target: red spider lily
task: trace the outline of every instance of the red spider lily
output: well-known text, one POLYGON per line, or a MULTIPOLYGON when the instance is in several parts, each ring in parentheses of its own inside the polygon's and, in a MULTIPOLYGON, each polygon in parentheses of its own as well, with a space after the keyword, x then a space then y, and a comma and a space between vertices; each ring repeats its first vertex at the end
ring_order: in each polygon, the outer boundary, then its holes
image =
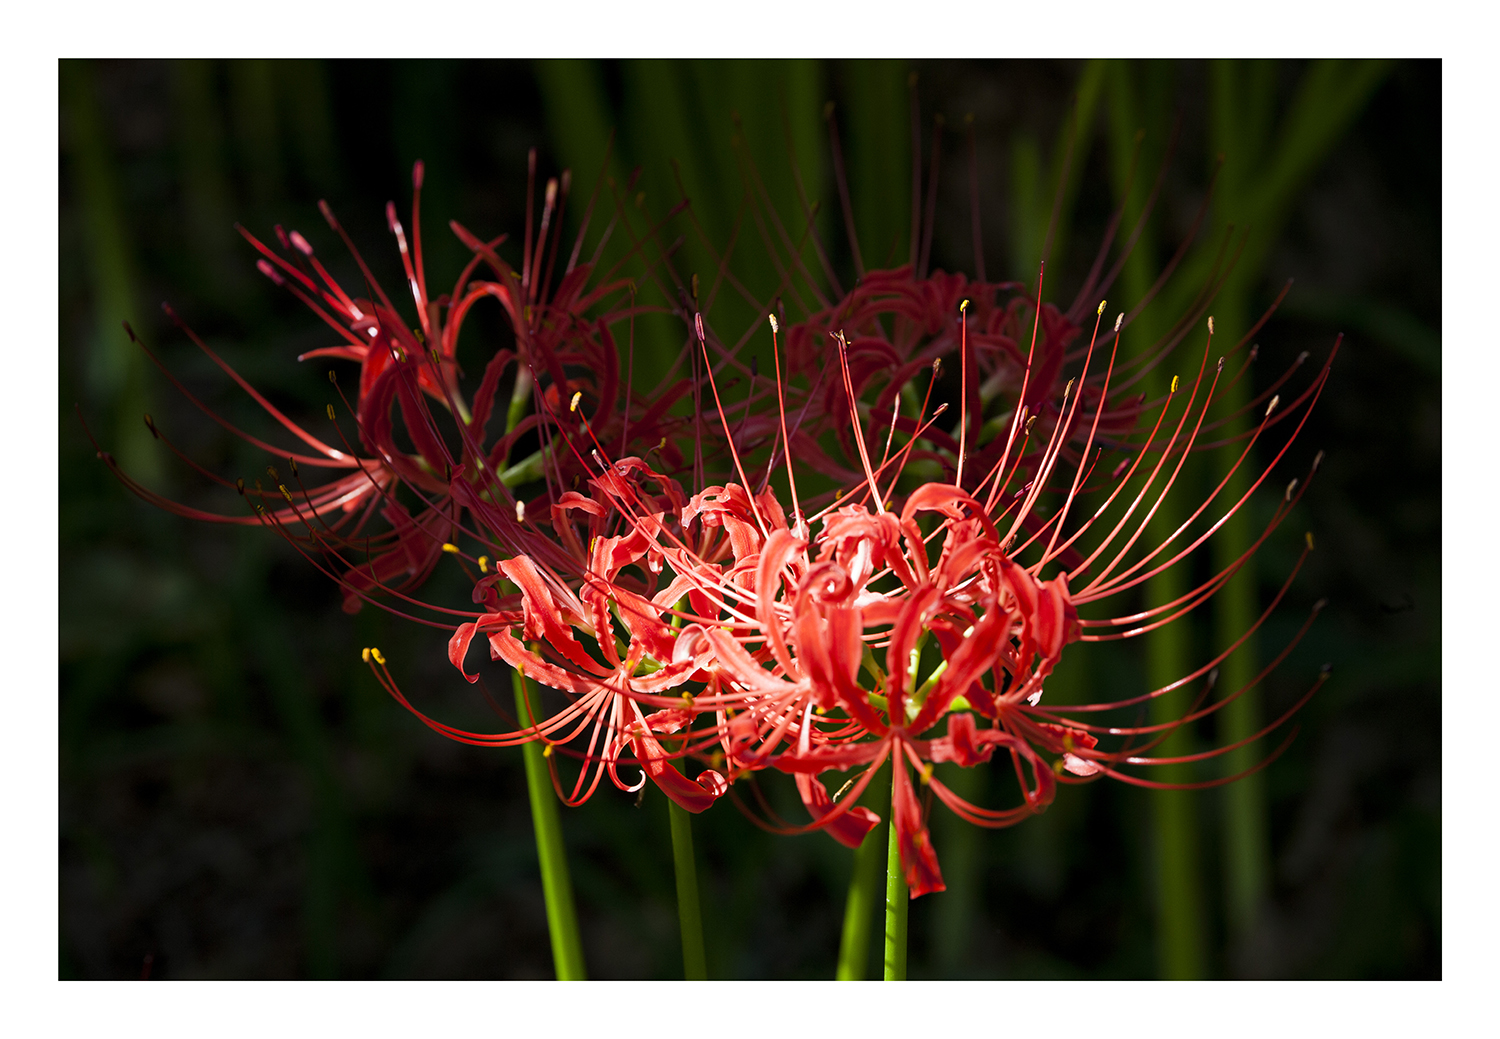
MULTIPOLYGON (((453 632, 449 658, 461 670, 476 636, 500 659, 564 696, 563 708, 500 733, 472 733, 436 722, 409 704, 378 652, 368 659, 391 693, 437 731, 469 743, 503 746, 535 739, 582 759, 585 767, 568 791, 552 756, 554 782, 570 804, 591 796, 604 775, 625 791, 651 780, 682 807, 702 812, 736 780, 771 767, 792 774, 813 821, 802 826, 770 825, 787 833, 821 829, 854 846, 879 819, 854 803, 885 760, 894 766, 893 818, 909 889, 914 896, 944 887, 917 790, 924 787, 965 820, 989 827, 1010 825, 1050 804, 1057 784, 1110 776, 1138 785, 1163 786, 1126 769, 1217 756, 1242 743, 1176 759, 1149 753, 1173 730, 1223 708, 1250 686, 1206 704, 1217 666, 1239 642, 1179 681, 1133 698, 1081 706, 1042 706, 1045 681, 1070 643, 1132 637, 1176 619, 1209 599, 1242 566, 1247 554, 1173 602, 1124 615, 1080 618, 1079 609, 1131 590, 1192 554, 1247 498, 1215 505, 1233 470, 1178 530, 1148 550, 1139 541, 1201 433, 1224 366, 1208 367, 1210 344, 1180 410, 1176 381, 1145 436, 1107 482, 1088 486, 1122 322, 1117 320, 1091 417, 1071 387, 1062 395, 1029 483, 1010 491, 1038 418, 1012 415, 1001 456, 972 484, 961 481, 966 460, 960 444, 955 484, 929 484, 910 494, 898 513, 885 504, 896 477, 937 416, 925 414, 901 447, 872 462, 856 410, 847 404, 864 480, 814 516, 804 515, 790 463, 791 514, 769 489, 753 492, 721 402, 717 410, 738 479, 691 495, 636 456, 613 461, 598 438, 568 442, 581 465, 590 459, 589 494, 565 494, 553 507, 553 527, 580 580, 528 554, 505 559, 475 589, 485 607, 453 632), (945 761, 972 768, 1000 751, 1010 755, 1022 802, 1004 810, 973 805, 939 781, 930 766, 945 761), (1204 689, 1188 714, 1167 725, 1099 725, 1073 717, 1129 709, 1199 679, 1204 689), (1065 439, 1080 422, 1089 429, 1070 480, 1051 492, 1065 439), (862 771, 831 798, 817 776, 829 769, 862 771), (1223 514, 1197 537, 1188 529, 1212 507, 1223 514), (1069 515, 1096 501, 1093 511, 1065 537, 1069 515), (693 777, 673 764, 692 759, 708 765, 693 777), (1049 517, 1039 506, 1045 494, 1062 498, 1049 517), (642 767, 633 783, 619 775, 627 762, 642 767), (1042 575, 1070 551, 1079 561, 1042 575)), ((1300 429, 1327 378, 1335 348, 1314 381, 1285 409, 1300 429)), ((1253 550, 1280 524, 1309 485, 1306 478, 1291 485, 1253 550)), ((847 342, 837 338, 845 402, 855 399, 847 342)), ((1268 428, 1279 400, 1272 400, 1234 470, 1268 428)), ((1250 488, 1258 489, 1290 446, 1290 437, 1250 488)), ((1098 322, 1083 361, 1086 378, 1098 347, 1098 322)), ((782 394, 776 323, 772 318, 778 397, 782 394)), ((788 410, 782 402, 777 423, 785 446, 788 410)), ((698 341, 709 360, 702 321, 698 341)))
MULTIPOLYGON (((1192 329, 1200 326, 1238 254, 1227 231, 1201 291, 1161 339, 1111 370, 1079 371, 1089 348, 1079 341, 1087 316, 1110 290, 1146 227, 1175 151, 1175 132, 1136 221, 1112 266, 1105 265, 1122 229, 1124 202, 1112 215, 1088 273, 1067 310, 1039 302, 1042 283, 986 282, 978 225, 978 173, 970 140, 972 207, 978 279, 928 269, 938 171, 935 139, 925 215, 919 208, 920 186, 913 185, 911 262, 893 270, 866 270, 862 262, 832 112, 828 115, 836 181, 859 279, 845 292, 812 225, 812 210, 803 199, 808 223, 799 238, 783 226, 748 155, 746 168, 763 204, 755 222, 783 277, 783 292, 808 315, 788 325, 782 297, 760 307, 763 314, 777 313, 786 329, 787 348, 786 413, 792 416, 788 437, 781 437, 768 386, 755 391, 755 368, 737 357, 748 336, 721 352, 715 371, 751 376, 745 415, 730 432, 742 456, 782 441, 803 465, 849 486, 863 479, 854 440, 863 425, 910 436, 919 424, 917 379, 927 369, 935 380, 956 367, 962 375, 960 416, 949 428, 931 427, 909 460, 974 492, 979 478, 1013 450, 1007 432, 1018 413, 1022 423, 1034 416, 1048 426, 1072 416, 1058 443, 1061 460, 1076 466, 1088 443, 1125 448, 1144 417, 1165 403, 1147 400, 1137 386, 1148 373, 1170 360, 1192 329), (835 377, 826 344, 835 333, 845 342, 850 387, 835 377), (801 244, 810 239, 822 266, 820 278, 803 262, 801 244), (1065 381, 1079 407, 1060 411, 1065 381), (850 397, 859 402, 861 424, 848 422, 850 397), (969 481, 961 481, 958 458, 970 459, 969 481)), ((1126 330, 1174 274, 1196 238, 1213 196, 1213 178, 1180 246, 1136 307, 1122 318, 1126 330)), ((1285 291, 1224 358, 1246 354, 1233 381, 1243 378, 1258 349, 1246 347, 1280 303, 1285 291)), ((1306 359, 1305 354, 1243 410, 1258 409, 1276 395, 1306 359)), ((1045 461, 1039 446, 1014 461, 1022 483, 1045 461)), ((1206 435, 1234 422, 1240 413, 1212 420, 1201 431, 1206 435)), ((1203 435, 1193 445, 1199 451, 1226 443, 1203 435)), ((1128 197, 1135 174, 1137 151, 1121 197, 1128 197)), ((898 503, 905 488, 891 488, 898 503)))
MULTIPOLYGON (((224 515, 175 503, 141 486, 99 452, 119 478, 144 499, 188 518, 231 523, 267 523, 305 548, 331 557, 325 565, 344 588, 346 611, 381 593, 411 592, 425 580, 458 533, 476 524, 493 538, 497 552, 527 551, 565 566, 568 560, 523 522, 527 502, 515 495, 522 487, 545 485, 542 502, 554 500, 584 472, 571 453, 561 449, 544 417, 564 394, 593 402, 595 427, 620 443, 655 447, 669 467, 682 461, 671 435, 685 420, 667 414, 690 385, 684 379, 647 393, 620 393, 619 331, 638 315, 631 282, 611 272, 595 279, 597 260, 578 262, 594 198, 555 289, 551 287, 561 250, 561 215, 569 193, 569 173, 546 184, 539 228, 533 235, 530 189, 521 271, 514 270, 496 253, 506 235, 483 241, 454 221, 451 229, 474 253, 450 293, 433 298, 428 291, 421 237, 422 162, 414 166, 410 240, 392 202, 386 220, 398 246, 418 325, 409 327, 325 202, 319 205, 324 217, 348 248, 366 284, 366 295, 347 292, 320 260, 305 235, 275 227, 280 253, 239 228, 260 254, 258 269, 292 293, 343 339, 340 345, 305 352, 300 359, 332 357, 359 364, 356 395, 344 401, 355 420, 357 446, 338 428, 333 446, 281 413, 166 307, 174 322, 281 426, 313 451, 287 452, 232 426, 200 402, 148 351, 148 355, 186 396, 228 430, 290 465, 289 476, 269 467, 274 490, 240 480, 236 488, 251 499, 257 515, 224 515), (465 397, 458 358, 460 333, 475 304, 492 297, 502 305, 515 345, 493 352, 471 397, 465 397), (303 484, 306 469, 344 471, 330 482, 303 484), (509 384, 509 412, 496 420, 496 397, 509 384), (387 521, 385 531, 365 533, 376 511, 387 521), (525 444, 535 448, 519 461, 511 457, 525 444), (485 267, 493 280, 475 276, 485 267)), ((230 483, 204 470, 168 441, 168 446, 192 467, 225 487, 230 483)), ((533 150, 528 170, 534 187, 536 158, 533 150)), ((148 415, 153 435, 166 439, 148 415)))

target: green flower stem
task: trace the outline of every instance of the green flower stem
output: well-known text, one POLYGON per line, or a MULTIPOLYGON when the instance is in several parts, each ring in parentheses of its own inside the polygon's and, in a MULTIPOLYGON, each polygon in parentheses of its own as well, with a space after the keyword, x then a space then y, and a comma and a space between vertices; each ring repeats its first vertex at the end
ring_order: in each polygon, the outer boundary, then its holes
MULTIPOLYGON (((839 981, 865 980, 865 972, 882 879, 881 865, 885 854, 884 823, 871 830, 853 856, 853 870, 847 898, 836 976, 839 981)), ((867 786, 867 796, 873 794, 882 800, 884 788, 877 777, 867 786)), ((882 815, 888 814, 884 805, 869 803, 868 807, 882 815)))
MULTIPOLYGON (((559 980, 586 980, 586 972, 556 800, 543 747, 536 742, 523 744, 526 774, 556 975, 559 980)), ((524 676, 516 670, 513 681, 519 718, 525 722, 533 717, 524 676)))
POLYGON ((707 973, 700 904, 692 839, 690 813, 669 798, 668 801, 677 892, 678 909, 683 949, 684 976, 686 980, 707 980, 707 973))
POLYGON ((884 981, 903 981, 907 979, 907 945, 908 913, 910 897, 900 858, 897 830, 893 818, 888 828, 884 964, 884 981))

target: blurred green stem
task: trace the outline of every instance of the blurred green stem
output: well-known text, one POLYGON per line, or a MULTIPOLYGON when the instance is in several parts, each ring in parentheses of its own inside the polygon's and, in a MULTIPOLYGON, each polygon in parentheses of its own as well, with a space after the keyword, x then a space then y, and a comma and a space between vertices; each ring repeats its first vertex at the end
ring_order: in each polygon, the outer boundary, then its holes
MULTIPOLYGON (((883 874, 881 868, 886 852, 884 834, 886 823, 876 825, 853 854, 853 870, 847 898, 836 977, 840 981, 865 980, 865 972, 883 874)), ((866 788, 879 799, 885 790, 877 774, 866 788)), ((885 807, 872 804, 866 805, 881 815, 888 814, 885 807)))
POLYGON ((92 341, 84 357, 87 384, 96 406, 107 403, 113 406, 108 446, 133 477, 149 487, 160 488, 163 470, 160 456, 140 416, 150 408, 141 350, 130 342, 120 323, 127 320, 142 335, 151 331, 138 318, 134 254, 129 224, 105 121, 98 102, 94 62, 67 59, 59 64, 60 98, 67 129, 65 153, 71 162, 69 181, 83 215, 82 244, 88 263, 90 292, 95 324, 92 341))
MULTIPOLYGON (((910 895, 901 864, 897 831, 893 818, 888 828, 886 890, 884 981, 903 981, 907 979, 907 938, 910 895)), ((899 763, 893 762, 893 782, 896 767, 900 767, 899 763)))
MULTIPOLYGON (((1156 790, 1149 794, 1153 823, 1152 846, 1158 970, 1164 979, 1189 979, 1203 976, 1207 944, 1202 904, 1195 794, 1186 790, 1156 790)), ((1117 192, 1124 193, 1138 129, 1145 131, 1140 171, 1151 171, 1161 160, 1167 138, 1174 69, 1161 63, 1132 64, 1112 63, 1109 68, 1111 162, 1117 192)), ((1191 669, 1191 618, 1182 618, 1143 637, 1149 687, 1166 688, 1191 669)), ((1157 271, 1158 249, 1153 227, 1148 223, 1123 269, 1121 293, 1126 311, 1146 295, 1157 271)), ((1191 499, 1200 479, 1197 465, 1189 465, 1151 524, 1149 538, 1155 543, 1168 537, 1186 513, 1183 503, 1191 499)), ((1163 297, 1134 322, 1124 341, 1138 350, 1150 349, 1186 305, 1163 297)), ((1147 583, 1145 602, 1173 601, 1187 591, 1187 575, 1181 566, 1162 572, 1147 583)), ((1189 690, 1183 687, 1152 700, 1151 720, 1156 723, 1172 722, 1186 712, 1189 690)), ((1142 211, 1152 177, 1138 173, 1125 200, 1127 223, 1133 223, 1142 211)), ((1189 726, 1170 732, 1158 751, 1163 757, 1189 753, 1194 737, 1189 726)), ((1165 364, 1147 378, 1148 394, 1157 399, 1165 398, 1174 372, 1165 364)), ((1192 767, 1181 764, 1161 767, 1152 777, 1170 783, 1193 781, 1192 767)), ((1176 283, 1195 288, 1202 282, 1180 273, 1176 283)), ((1177 408, 1185 406, 1185 394, 1173 400, 1177 408)))
POLYGON ((702 926, 701 911, 691 830, 691 815, 669 797, 668 801, 677 892, 678 910, 682 941, 685 980, 707 980, 706 960, 702 926))
MULTIPOLYGON (((543 747, 534 741, 523 745, 525 768, 555 968, 558 980, 586 980, 586 972, 555 794, 543 747)), ((533 716, 524 676, 517 670, 513 678, 518 716, 527 725, 533 716)))

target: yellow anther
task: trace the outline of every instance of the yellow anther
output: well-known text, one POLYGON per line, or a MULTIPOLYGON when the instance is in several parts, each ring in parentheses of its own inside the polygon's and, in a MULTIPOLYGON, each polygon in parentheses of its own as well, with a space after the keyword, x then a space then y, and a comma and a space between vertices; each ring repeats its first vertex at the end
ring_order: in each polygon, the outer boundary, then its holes
POLYGON ((481 573, 487 573, 490 561, 486 555, 482 555, 477 558, 477 563, 481 573))
POLYGON ((542 754, 543 758, 549 758, 552 754, 553 748, 551 744, 546 744, 543 749, 542 754))
POLYGON ((582 397, 581 391, 577 391, 571 399, 570 406, 570 412, 576 412, 582 397))
POLYGON ((526 510, 524 501, 519 500, 516 502, 515 513, 517 523, 525 523, 526 510))
POLYGON ((1062 759, 1053 760, 1052 769, 1056 775, 1060 776, 1064 770, 1064 763, 1062 759))
POLYGON ((959 308, 962 313, 966 312, 966 309, 970 302, 968 299, 964 299, 961 303, 959 308))
POLYGON ((364 647, 361 654, 363 662, 369 663, 371 658, 371 651, 369 647, 364 647))
POLYGON ((684 708, 688 710, 693 710, 695 703, 695 697, 690 693, 684 693, 681 698, 684 708))
POLYGON ((443 551, 450 554, 457 554, 459 551, 459 547, 451 543, 445 543, 441 546, 443 551))
POLYGON ((779 325, 776 316, 773 314, 767 314, 769 323, 773 333, 779 332, 779 325))
POLYGON ((1114 328, 1117 333, 1120 329, 1125 315, 1122 311, 1117 317, 1114 328))
POLYGON ((590 542, 590 554, 594 554, 599 540, 599 536, 595 535, 590 542))
POLYGON ((1265 412, 1265 417, 1269 417, 1279 403, 1279 395, 1275 395, 1271 400, 1265 412))
POLYGON ((335 411, 331 403, 326 405, 327 414, 330 420, 336 420, 335 411))
POLYGON ((1308 531, 1305 535, 1306 544, 1309 551, 1314 550, 1315 547, 1314 542, 1314 538, 1312 532, 1308 531))
POLYGON ((379 649, 371 646, 370 650, 370 654, 378 665, 384 666, 386 664, 386 660, 379 649))
POLYGON ((1101 300, 1101 301, 1097 309, 1096 316, 1102 316, 1107 304, 1107 300, 1101 300))
POLYGON ((1214 334, 1214 324, 1213 317, 1209 316, 1207 320, 1207 327, 1210 335, 1214 334))
POLYGON ((1175 375, 1172 380, 1169 392, 1174 394, 1177 390, 1179 385, 1179 378, 1175 375))
POLYGON ((277 485, 284 498, 290 503, 294 502, 288 489, 284 485, 277 485))

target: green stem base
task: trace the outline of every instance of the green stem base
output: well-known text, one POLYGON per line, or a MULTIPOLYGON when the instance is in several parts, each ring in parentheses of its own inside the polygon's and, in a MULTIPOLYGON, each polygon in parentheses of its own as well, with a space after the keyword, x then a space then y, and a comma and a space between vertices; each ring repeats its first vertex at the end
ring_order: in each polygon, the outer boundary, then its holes
POLYGON ((707 973, 700 904, 692 839, 690 814, 675 802, 668 798, 679 917, 683 952, 684 976, 686 980, 707 980, 707 973))
MULTIPOLYGON (((556 796, 542 746, 534 742, 522 745, 526 775, 555 969, 558 980, 587 980, 571 884, 562 836, 556 796)), ((516 671, 513 679, 518 715, 522 722, 529 724, 533 714, 529 703, 524 676, 516 671)))

